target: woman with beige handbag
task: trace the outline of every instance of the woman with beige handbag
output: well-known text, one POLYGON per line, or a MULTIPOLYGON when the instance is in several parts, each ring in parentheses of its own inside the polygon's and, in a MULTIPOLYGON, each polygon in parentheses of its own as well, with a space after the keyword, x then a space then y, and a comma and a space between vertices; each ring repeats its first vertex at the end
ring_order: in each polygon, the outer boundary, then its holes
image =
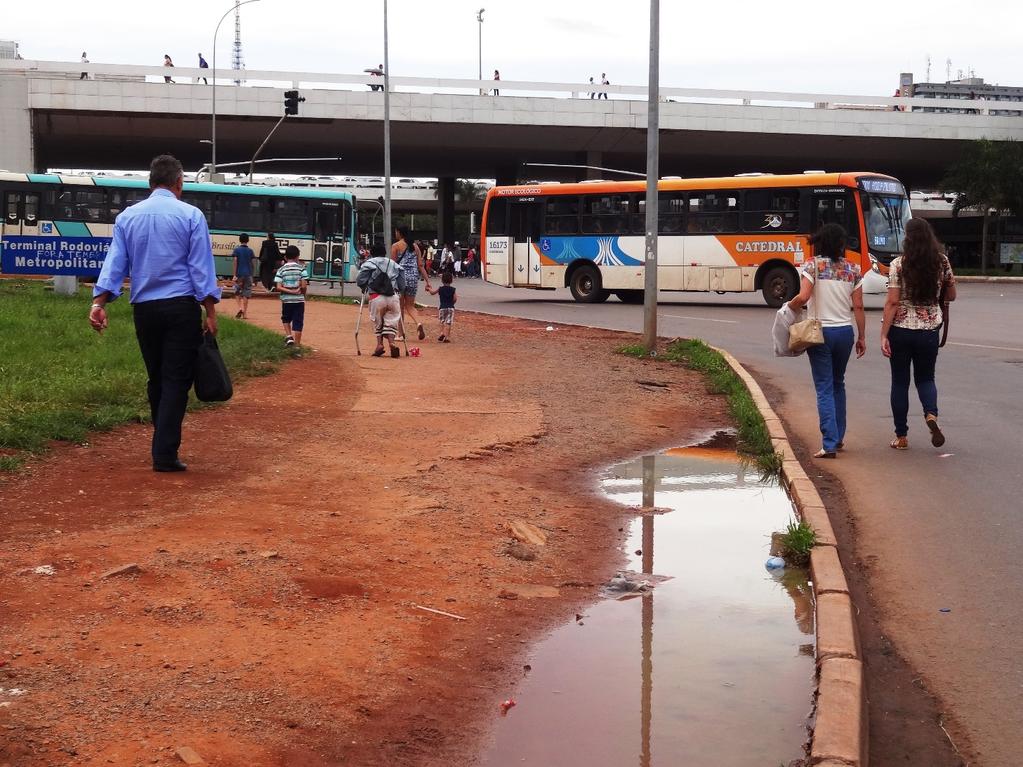
POLYGON ((855 343, 857 358, 863 357, 866 350, 861 274, 860 266, 845 259, 847 234, 839 224, 830 223, 824 225, 811 240, 815 257, 805 265, 802 272, 800 293, 789 302, 788 307, 797 314, 806 306, 813 319, 792 325, 790 345, 806 347, 816 392, 823 447, 813 457, 834 459, 843 447, 846 428, 846 404, 845 371, 854 345, 853 320, 855 316, 857 329, 855 343), (813 320, 819 322, 819 337, 813 320))

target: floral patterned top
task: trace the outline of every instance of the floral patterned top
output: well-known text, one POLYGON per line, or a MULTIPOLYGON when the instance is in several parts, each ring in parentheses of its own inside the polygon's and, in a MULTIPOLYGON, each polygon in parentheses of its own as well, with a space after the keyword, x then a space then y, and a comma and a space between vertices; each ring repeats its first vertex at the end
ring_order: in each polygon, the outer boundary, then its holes
POLYGON ((901 278, 902 256, 895 258, 889 268, 889 288, 900 288, 900 299, 892 324, 897 327, 914 330, 935 330, 942 325, 942 316, 938 299, 942 285, 950 287, 955 285, 955 279, 947 257, 942 255, 941 275, 935 290, 933 303, 923 304, 914 304, 902 296, 902 282, 901 278))

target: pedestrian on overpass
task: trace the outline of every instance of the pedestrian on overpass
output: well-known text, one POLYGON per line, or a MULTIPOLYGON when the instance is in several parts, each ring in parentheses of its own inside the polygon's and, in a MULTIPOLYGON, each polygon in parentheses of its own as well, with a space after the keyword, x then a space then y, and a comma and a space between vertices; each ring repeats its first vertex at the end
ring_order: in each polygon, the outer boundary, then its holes
POLYGON ((940 447, 946 442, 938 423, 938 413, 935 371, 939 345, 939 329, 943 323, 942 303, 953 301, 956 296, 956 283, 949 261, 940 246, 929 223, 925 219, 913 218, 906 224, 902 255, 892 261, 889 272, 889 286, 884 311, 881 335, 882 353, 890 360, 891 378, 890 400, 896 435, 889 445, 896 450, 908 449, 908 422, 910 374, 911 370, 933 446, 940 447))
POLYGON ((839 224, 827 223, 811 239, 815 256, 803 267, 800 293, 788 302, 788 307, 797 314, 806 306, 810 315, 820 320, 824 342, 807 348, 816 392, 822 447, 813 457, 834 459, 843 447, 846 428, 846 397, 845 376, 847 364, 854 345, 853 318, 857 327, 855 346, 857 358, 863 357, 866 350, 861 267, 845 259, 847 234, 839 224))
MULTIPOLYGON (((165 54, 163 66, 169 68, 173 68, 174 66, 172 59, 169 55, 165 54)), ((173 79, 169 76, 165 76, 165 83, 173 83, 173 79)))
POLYGON ((180 200, 183 189, 183 171, 180 162, 170 155, 161 155, 152 160, 149 185, 153 191, 147 199, 122 211, 115 221, 112 240, 94 289, 94 299, 89 316, 90 325, 101 334, 108 324, 105 305, 120 296, 125 278, 130 276, 135 332, 148 375, 147 391, 154 430, 151 453, 154 472, 180 472, 188 468, 179 459, 182 425, 193 380, 195 363, 204 332, 217 335, 216 305, 220 297, 207 222, 201 210, 180 200), (200 306, 206 309, 205 323, 200 306))
MULTIPOLYGON (((198 52, 198 58, 199 60, 198 65, 200 69, 208 69, 209 65, 203 56, 201 52, 198 52)), ((207 78, 203 77, 204 84, 208 84, 207 78)))
MULTIPOLYGON (((88 64, 90 63, 87 57, 87 54, 84 50, 81 55, 81 64, 88 64)), ((89 76, 87 71, 83 71, 80 75, 80 80, 87 80, 89 76)))
POLYGON ((608 100, 608 96, 606 88, 610 83, 607 77, 606 73, 601 73, 601 83, 602 87, 598 98, 603 98, 601 99, 608 100))
POLYGON ((496 87, 496 84, 499 83, 501 78, 499 70, 495 69, 493 79, 495 82, 495 87, 492 92, 494 96, 499 96, 500 92, 499 87, 496 87))

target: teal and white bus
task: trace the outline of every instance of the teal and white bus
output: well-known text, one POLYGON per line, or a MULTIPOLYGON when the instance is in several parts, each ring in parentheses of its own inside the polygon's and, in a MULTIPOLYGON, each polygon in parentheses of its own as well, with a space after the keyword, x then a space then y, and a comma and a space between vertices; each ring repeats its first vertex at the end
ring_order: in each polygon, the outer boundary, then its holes
MULTIPOLYGON (((121 211, 150 195, 147 181, 122 178, 47 174, 21 174, 0 172, 0 202, 4 214, 0 225, 0 274, 16 274, 97 276, 111 240, 114 220, 121 211)), ((232 254, 241 233, 247 233, 255 253, 268 232, 273 232, 282 252, 287 245, 297 245, 313 280, 334 282, 353 278, 358 258, 356 244, 356 200, 351 193, 334 190, 185 183, 182 200, 202 210, 208 222, 218 276, 229 277, 233 274, 232 254)))

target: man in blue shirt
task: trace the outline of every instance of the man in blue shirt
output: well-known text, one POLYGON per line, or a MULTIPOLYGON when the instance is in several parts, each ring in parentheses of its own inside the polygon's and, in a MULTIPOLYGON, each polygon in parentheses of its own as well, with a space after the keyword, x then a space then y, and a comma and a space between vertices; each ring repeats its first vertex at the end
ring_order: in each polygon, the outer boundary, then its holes
POLYGON ((180 201, 183 187, 183 171, 180 162, 169 154, 154 158, 150 172, 151 197, 119 213, 114 226, 113 239, 94 290, 94 298, 89 317, 91 326, 100 333, 108 326, 105 304, 119 297, 125 277, 131 277, 131 296, 136 334, 148 375, 147 391, 154 428, 152 455, 154 472, 182 472, 188 467, 178 459, 182 424, 193 379, 197 350, 202 341, 203 328, 215 336, 217 329, 215 304, 220 300, 207 222, 198 208, 180 201), (200 304, 207 310, 204 324, 200 304))

